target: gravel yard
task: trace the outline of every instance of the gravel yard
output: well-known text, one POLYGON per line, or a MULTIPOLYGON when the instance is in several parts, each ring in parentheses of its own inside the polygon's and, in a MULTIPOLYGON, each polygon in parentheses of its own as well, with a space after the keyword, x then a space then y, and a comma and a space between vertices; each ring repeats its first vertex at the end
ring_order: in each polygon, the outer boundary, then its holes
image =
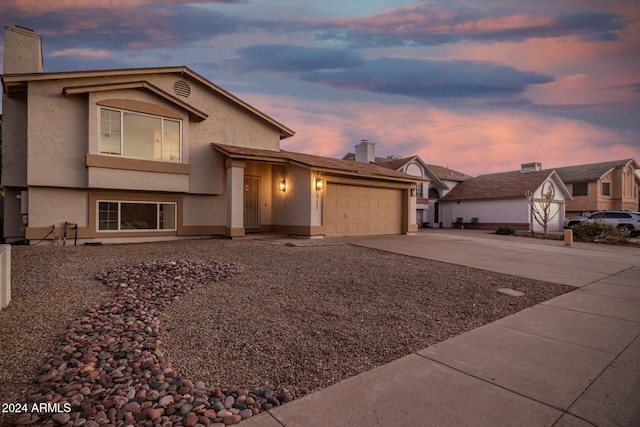
MULTIPOLYGON (((294 399, 441 341, 569 291, 570 287, 495 273, 338 243, 301 241, 293 246, 262 240, 218 240, 214 239, 89 247, 12 247, 13 300, 10 306, 0 312, 0 403, 26 403, 37 390, 36 381, 49 354, 56 351, 71 322, 83 316, 91 305, 108 303, 116 297, 117 290, 109 288, 95 278, 99 272, 136 263, 169 260, 213 260, 238 265, 241 271, 233 277, 194 289, 164 304, 159 324, 160 348, 179 376, 214 387, 251 390, 272 389, 294 399), (497 292, 497 288, 510 288, 524 293, 523 297, 513 297, 497 292)), ((9 425, 16 417, 2 414, 2 425, 9 425)))

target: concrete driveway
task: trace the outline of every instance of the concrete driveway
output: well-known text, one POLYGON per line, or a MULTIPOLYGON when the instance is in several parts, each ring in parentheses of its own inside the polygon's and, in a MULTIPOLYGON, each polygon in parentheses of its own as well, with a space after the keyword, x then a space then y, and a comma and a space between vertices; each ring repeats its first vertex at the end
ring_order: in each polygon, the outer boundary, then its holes
POLYGON ((472 230, 429 229, 423 230, 413 236, 370 236, 344 238, 351 244, 385 250, 407 255, 435 260, 529 278, 580 287, 584 286, 625 270, 640 265, 640 246, 627 247, 577 242, 571 247, 565 246, 563 241, 537 239, 512 236, 499 236, 486 231, 472 230))
POLYGON ((470 230, 425 230, 414 236, 387 236, 346 238, 341 240, 357 245, 519 276, 576 286, 574 291, 414 353, 241 422, 242 427, 389 426, 544 426, 562 427, 581 426, 639 426, 640 420, 640 248, 576 243, 574 247, 565 247, 563 242, 496 235, 470 230))

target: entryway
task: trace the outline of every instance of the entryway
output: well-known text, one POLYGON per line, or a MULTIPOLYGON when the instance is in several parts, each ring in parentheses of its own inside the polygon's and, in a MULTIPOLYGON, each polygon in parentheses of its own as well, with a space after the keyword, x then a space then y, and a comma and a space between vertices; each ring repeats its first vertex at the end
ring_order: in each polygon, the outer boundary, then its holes
POLYGON ((259 198, 260 194, 260 177, 252 176, 244 176, 244 225, 245 231, 251 232, 252 231, 259 231, 260 227, 260 202, 259 198))

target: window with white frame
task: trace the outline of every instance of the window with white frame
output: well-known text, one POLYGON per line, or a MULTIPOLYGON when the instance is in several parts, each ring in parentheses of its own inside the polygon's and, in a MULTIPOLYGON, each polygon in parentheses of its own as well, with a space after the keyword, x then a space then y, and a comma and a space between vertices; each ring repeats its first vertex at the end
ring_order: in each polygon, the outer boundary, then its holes
POLYGON ((100 153, 144 159, 181 162, 181 121, 163 117, 109 108, 100 108, 100 153))
POLYGON ((98 201, 98 231, 155 231, 176 230, 176 218, 177 204, 172 202, 149 202, 113 201, 98 201))

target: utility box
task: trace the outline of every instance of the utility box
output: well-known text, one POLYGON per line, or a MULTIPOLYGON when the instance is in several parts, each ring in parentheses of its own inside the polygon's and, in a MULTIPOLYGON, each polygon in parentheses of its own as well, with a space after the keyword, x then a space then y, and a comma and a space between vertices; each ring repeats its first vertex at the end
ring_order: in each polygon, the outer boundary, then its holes
POLYGON ((565 246, 573 247, 573 230, 569 229, 568 229, 564 231, 564 240, 565 246))

